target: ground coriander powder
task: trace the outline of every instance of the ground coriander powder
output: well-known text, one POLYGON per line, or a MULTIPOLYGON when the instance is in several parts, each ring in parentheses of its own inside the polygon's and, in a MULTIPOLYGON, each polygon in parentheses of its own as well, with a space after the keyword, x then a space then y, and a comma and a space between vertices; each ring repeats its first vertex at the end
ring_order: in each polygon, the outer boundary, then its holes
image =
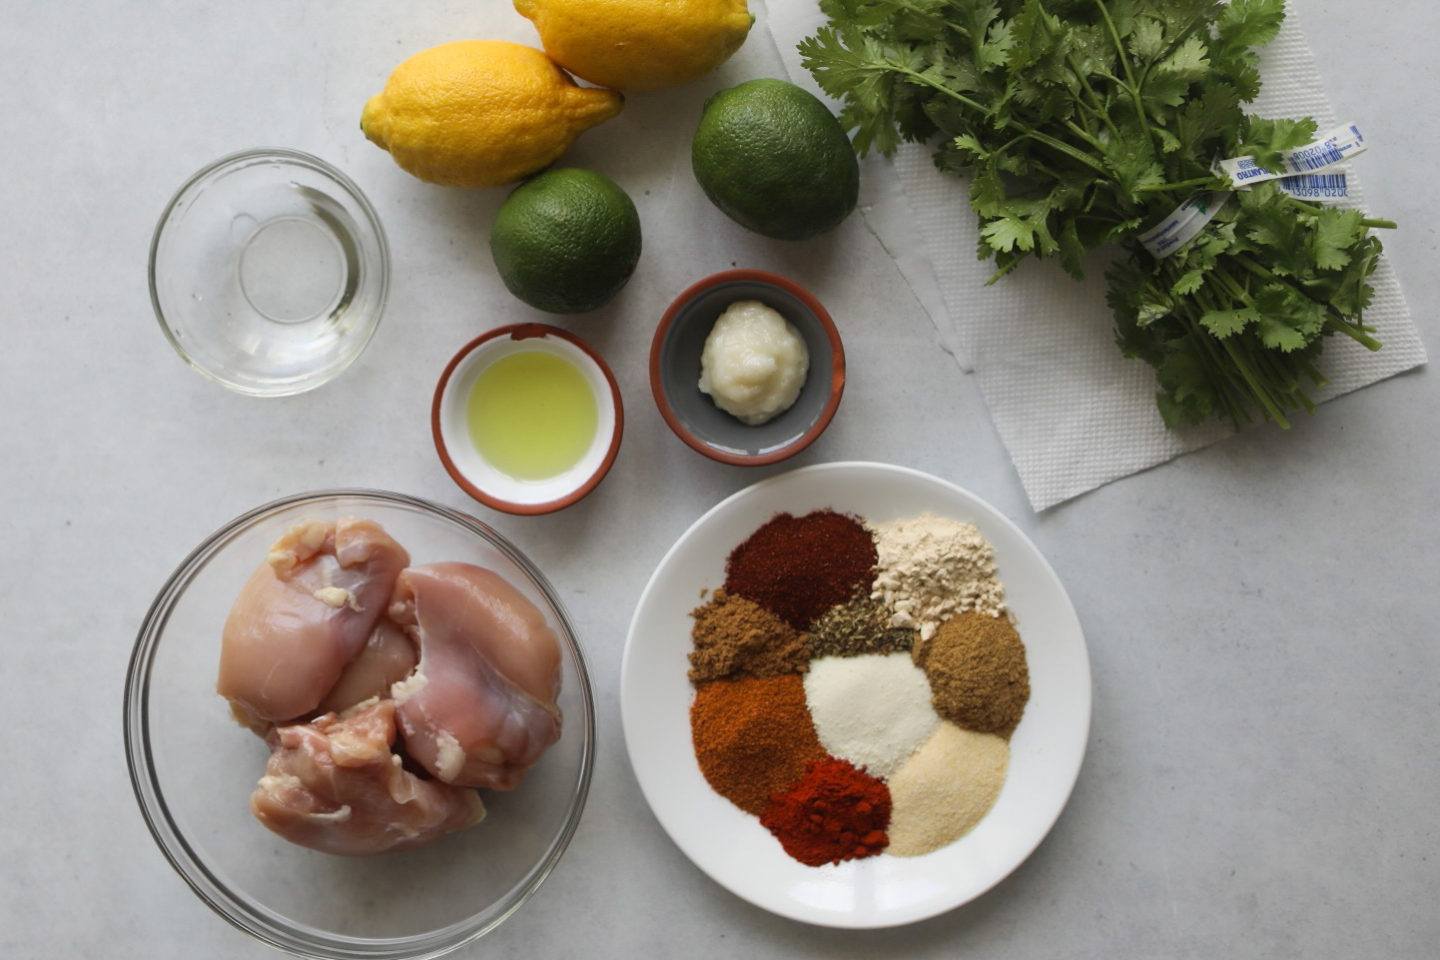
POLYGON ((1014 625, 1005 617, 969 611, 960 613, 942 623, 929 642, 916 646, 913 657, 929 679, 934 709, 943 718, 971 731, 996 734, 1008 739, 1020 721, 1030 692, 1026 650, 1014 625))

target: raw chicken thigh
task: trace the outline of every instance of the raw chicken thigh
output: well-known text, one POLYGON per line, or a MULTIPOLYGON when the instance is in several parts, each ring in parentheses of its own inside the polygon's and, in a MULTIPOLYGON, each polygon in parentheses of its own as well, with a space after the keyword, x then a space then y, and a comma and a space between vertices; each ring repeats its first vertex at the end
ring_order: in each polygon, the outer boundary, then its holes
POLYGON ((256 721, 282 722, 298 718, 315 710, 369 640, 389 601, 399 571, 409 563, 409 554, 374 521, 343 516, 333 524, 311 519, 295 524, 272 547, 268 558, 245 584, 224 625, 217 691, 231 701, 234 714, 254 728, 262 725, 256 721))
POLYGON ((249 806, 260 823, 291 842, 330 854, 360 856, 414 847, 480 821, 485 809, 474 787, 512 789, 560 734, 560 648, 555 634, 535 605, 495 572, 462 562, 411 567, 408 552, 373 521, 344 516, 336 521, 302 520, 284 533, 242 589, 224 625, 217 689, 240 722, 264 737, 272 752, 249 806))
POLYGON ((392 689, 398 705, 397 716, 409 756, 445 783, 505 790, 515 788, 544 750, 560 736, 561 716, 556 701, 560 684, 560 653, 557 638, 538 609, 503 578, 488 569, 465 563, 439 563, 405 569, 399 576, 389 617, 404 626, 418 645, 421 659, 415 674, 392 689))
POLYGON ((396 733, 394 700, 370 699, 341 714, 328 713, 310 723, 277 727, 272 734, 273 752, 250 802, 252 812, 268 828, 292 842, 328 853, 346 856, 367 855, 419 846, 440 836, 472 825, 484 817, 484 805, 475 791, 417 777, 405 770, 391 748, 396 733))
POLYGON ((322 702, 319 709, 326 712, 339 712, 371 697, 388 697, 391 686, 411 674, 418 663, 415 647, 406 633, 389 618, 382 618, 377 624, 366 644, 346 668, 322 702))

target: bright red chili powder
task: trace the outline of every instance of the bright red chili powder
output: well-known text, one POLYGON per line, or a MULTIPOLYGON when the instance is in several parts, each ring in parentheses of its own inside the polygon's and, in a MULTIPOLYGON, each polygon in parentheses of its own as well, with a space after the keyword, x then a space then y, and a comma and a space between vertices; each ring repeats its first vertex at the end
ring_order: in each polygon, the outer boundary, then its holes
POLYGON ((850 600, 861 589, 867 594, 873 585, 877 553, 873 537, 856 518, 825 509, 797 517, 787 513, 777 514, 732 551, 727 560, 725 590, 746 598, 777 615, 799 630, 808 630, 813 622, 833 606, 850 600))
POLYGON ((787 791, 775 795, 761 818, 761 824, 770 829, 790 856, 810 867, 877 855, 888 843, 887 829, 891 812, 891 798, 886 784, 843 760, 828 757, 810 764, 804 777, 787 791))

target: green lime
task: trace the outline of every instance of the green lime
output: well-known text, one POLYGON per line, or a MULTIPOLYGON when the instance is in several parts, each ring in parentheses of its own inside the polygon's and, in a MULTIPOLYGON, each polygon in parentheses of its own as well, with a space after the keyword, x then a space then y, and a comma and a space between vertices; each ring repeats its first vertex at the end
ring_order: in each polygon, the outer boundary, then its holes
POLYGON ((516 187, 500 207, 492 227, 490 246, 495 265, 507 289, 524 302, 547 312, 566 314, 595 310, 610 301, 631 277, 641 253, 641 227, 636 207, 622 188, 600 173, 567 167, 544 172, 516 187))
POLYGON ((786 81, 761 77, 715 93, 706 103, 692 145, 692 165, 696 179, 710 200, 725 214, 748 229, 772 238, 801 240, 834 228, 854 210, 858 198, 859 172, 857 159, 844 129, 825 104, 809 92, 786 81))

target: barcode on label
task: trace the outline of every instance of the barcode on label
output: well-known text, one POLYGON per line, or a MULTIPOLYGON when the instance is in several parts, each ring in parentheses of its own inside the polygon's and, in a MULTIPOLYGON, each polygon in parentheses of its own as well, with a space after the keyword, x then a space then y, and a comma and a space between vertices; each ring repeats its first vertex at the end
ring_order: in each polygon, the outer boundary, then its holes
POLYGON ((1337 163, 1343 159, 1343 153, 1337 146, 1328 142, 1323 148, 1317 151, 1302 153, 1298 152, 1288 157, 1291 165, 1302 169, 1313 170, 1321 168, 1337 163))
POLYGON ((1304 199, 1324 200, 1343 199, 1349 196, 1346 176, 1343 172, 1333 174, 1306 174, 1287 176, 1279 180, 1279 186, 1286 193, 1297 198, 1304 199))
POLYGON ((1228 178, 1234 187, 1245 188, 1261 182, 1309 173, 1333 167, 1366 151, 1365 139, 1356 125, 1347 124, 1333 128, 1309 144, 1280 152, 1280 168, 1274 170, 1261 167, 1252 156, 1234 157, 1217 161, 1214 168, 1221 176, 1228 178))

